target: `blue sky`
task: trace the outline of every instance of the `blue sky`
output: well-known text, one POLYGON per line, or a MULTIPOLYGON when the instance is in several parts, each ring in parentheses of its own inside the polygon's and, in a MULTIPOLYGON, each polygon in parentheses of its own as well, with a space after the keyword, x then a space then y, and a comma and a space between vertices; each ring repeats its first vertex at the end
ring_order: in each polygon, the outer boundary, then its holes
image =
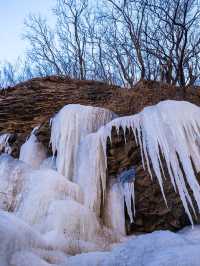
POLYGON ((39 13, 42 15, 46 16, 48 20, 53 21, 53 18, 51 14, 51 9, 55 4, 57 0, 0 0, 0 63, 6 60, 12 62, 16 60, 19 55, 23 55, 25 48, 25 41, 22 40, 22 35, 24 26, 23 24, 25 19, 29 13, 39 13))

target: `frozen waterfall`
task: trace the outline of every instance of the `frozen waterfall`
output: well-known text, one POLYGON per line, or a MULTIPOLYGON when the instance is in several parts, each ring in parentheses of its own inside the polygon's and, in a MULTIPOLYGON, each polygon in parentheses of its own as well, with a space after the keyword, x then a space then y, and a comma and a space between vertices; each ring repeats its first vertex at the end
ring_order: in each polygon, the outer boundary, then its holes
MULTIPOLYGON (((112 145, 112 127, 116 128, 117 132, 122 128, 126 139, 125 133, 127 128, 132 130, 136 142, 140 148, 143 167, 149 171, 150 177, 156 176, 164 199, 167 205, 163 182, 165 175, 169 177, 174 189, 179 195, 185 210, 191 222, 195 211, 193 197, 200 212, 200 187, 196 178, 195 173, 200 171, 200 108, 188 102, 164 101, 156 105, 144 108, 140 113, 129 116, 116 118, 115 113, 102 108, 71 104, 64 107, 52 118, 51 139, 53 157, 47 158, 47 150, 37 139, 34 130, 21 148, 19 160, 7 154, 0 155, 0 263, 4 266, 14 265, 18 266, 25 265, 27 260, 32 265, 67 265, 68 261, 76 264, 76 257, 69 259, 69 255, 90 251, 104 251, 110 249, 112 244, 117 241, 121 241, 126 234, 125 217, 125 206, 132 223, 136 214, 134 188, 138 173, 130 170, 125 179, 114 177, 107 179, 107 141, 109 137, 112 145), (168 174, 163 170, 167 168, 168 174), (9 231, 8 236, 5 230, 9 231)), ((0 151, 6 151, 9 134, 0 136, 0 151)), ((140 237, 137 243, 143 242, 140 237)), ((112 257, 111 252, 105 253, 112 257)), ((151 242, 151 235, 148 240, 151 242)), ((163 243, 159 237, 159 242, 163 243)))

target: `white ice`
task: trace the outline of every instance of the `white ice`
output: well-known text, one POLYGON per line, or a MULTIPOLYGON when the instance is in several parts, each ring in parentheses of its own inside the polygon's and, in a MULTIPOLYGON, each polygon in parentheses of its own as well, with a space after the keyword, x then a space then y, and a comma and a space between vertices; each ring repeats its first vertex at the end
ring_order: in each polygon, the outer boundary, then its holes
POLYGON ((6 134, 4 134, 0 135, 0 153, 3 152, 8 153, 6 154, 11 154, 12 150, 12 148, 10 146, 8 140, 9 142, 10 134, 8 133, 6 134))
POLYGON ((109 252, 95 252, 69 257, 69 255, 84 252, 99 250, 107 250, 114 239, 121 240, 121 235, 125 235, 124 203, 126 204, 130 220, 134 222, 135 209, 134 204, 134 183, 127 183, 121 184, 116 180, 112 182, 106 178, 107 172, 107 138, 111 136, 112 127, 116 128, 119 133, 119 127, 132 129, 141 151, 143 166, 148 168, 150 175, 155 174, 160 185, 164 200, 168 203, 164 193, 163 180, 164 175, 161 155, 165 160, 173 187, 179 194, 186 212, 192 222, 191 210, 195 211, 188 190, 189 186, 200 210, 200 188, 193 169, 193 163, 198 173, 200 169, 200 108, 192 104, 185 102, 166 101, 154 106, 148 107, 138 114, 131 116, 112 119, 116 116, 111 112, 102 108, 86 107, 79 105, 67 105, 53 118, 51 139, 54 156, 53 160, 46 158, 46 152, 40 147, 34 132, 22 147, 20 157, 24 162, 17 160, 6 154, 0 155, 0 209, 14 213, 12 215, 7 212, 0 211, 0 266, 7 266, 88 265, 119 265, 171 266, 175 265, 190 266, 199 266, 200 257, 199 252, 200 229, 195 226, 195 232, 188 229, 177 234, 163 231, 131 238, 123 243, 115 247, 109 252))
POLYGON ((159 231, 134 237, 135 236, 129 237, 122 243, 114 246, 111 251, 101 252, 89 252, 74 256, 70 256, 63 251, 60 251, 45 238, 37 232, 13 215, 0 211, 0 266, 46 266, 50 265, 65 266, 75 266, 79 265, 84 266, 116 266, 114 265, 122 266, 126 265, 137 266, 175 266, 179 265, 184 266, 199 266, 200 256, 200 230, 199 226, 195 227, 193 231, 191 228, 185 229, 179 233, 174 233, 167 231, 159 231))
POLYGON ((24 186, 24 190, 22 194, 23 199, 24 199, 16 211, 17 215, 29 224, 39 228, 37 229, 43 231, 46 229, 43 227, 44 221, 51 203, 57 200, 64 200, 68 197, 78 202, 83 202, 83 197, 82 192, 78 185, 71 182, 55 171, 48 169, 44 169, 42 170, 36 170, 31 172, 27 175, 26 182, 24 186))
POLYGON ((35 130, 37 129, 34 129, 31 134, 30 136, 22 146, 21 146, 19 159, 22 161, 26 162, 28 164, 32 167, 36 169, 39 168, 40 165, 47 156, 46 153, 46 149, 41 142, 40 143, 35 135, 35 130))
POLYGON ((98 216, 100 216, 100 208, 105 194, 106 186, 106 169, 107 159, 104 155, 103 149, 100 137, 97 133, 93 133, 86 136, 82 141, 78 150, 77 163, 78 167, 75 173, 74 179, 81 187, 84 192, 84 204, 92 210, 95 211, 98 216))
POLYGON ((124 199, 123 194, 121 190, 121 185, 113 180, 110 180, 110 182, 109 186, 107 190, 106 198, 104 207, 103 216, 103 220, 106 226, 112 229, 117 232, 117 233, 122 235, 126 235, 125 222, 125 217, 124 212, 125 214, 124 205, 124 199))
POLYGON ((8 211, 14 211, 14 210, 20 203, 22 199, 22 193, 26 177, 30 172, 31 171, 31 167, 7 154, 3 154, 1 155, 0 156, 0 209, 2 209, 8 211))
POLYGON ((113 119, 116 115, 112 112, 106 109, 96 107, 79 105, 80 104, 69 104, 62 108, 56 116, 52 120, 51 140, 53 153, 55 155, 57 151, 56 164, 59 173, 63 174, 68 179, 73 180, 74 170, 76 166, 77 152, 80 141, 87 135, 90 133, 95 132, 103 125, 104 125, 113 119))
POLYGON ((186 234, 182 233, 174 233, 167 231, 157 231, 150 234, 146 234, 135 237, 129 237, 124 243, 117 245, 109 252, 95 252, 84 254, 79 255, 69 258, 66 265, 71 266, 79 265, 86 266, 116 266, 114 265, 123 266, 125 265, 130 266, 179 266, 199 266, 200 256, 199 247, 200 249, 200 230, 198 227, 195 231, 196 238, 199 238, 193 240, 192 231, 190 231, 186 234), (191 233, 191 237, 189 237, 191 233))
POLYGON ((186 212, 192 224, 193 223, 190 208, 194 211, 194 207, 185 182, 184 175, 185 174, 188 185, 192 191, 198 207, 200 211, 200 187, 194 173, 192 162, 194 163, 196 171, 199 172, 200 168, 200 108, 197 106, 188 102, 180 101, 172 101, 171 100, 161 102, 157 105, 144 108, 139 114, 115 119, 99 130, 101 135, 102 144, 104 148, 104 155, 106 158, 106 138, 111 136, 112 127, 115 127, 119 132, 119 128, 122 127, 125 133, 126 128, 131 128, 140 147, 144 169, 147 166, 150 176, 152 176, 150 165, 151 164, 160 186, 165 202, 167 203, 165 196, 163 184, 163 179, 164 175, 163 166, 160 155, 162 155, 166 163, 170 177, 174 190, 178 192, 186 212))

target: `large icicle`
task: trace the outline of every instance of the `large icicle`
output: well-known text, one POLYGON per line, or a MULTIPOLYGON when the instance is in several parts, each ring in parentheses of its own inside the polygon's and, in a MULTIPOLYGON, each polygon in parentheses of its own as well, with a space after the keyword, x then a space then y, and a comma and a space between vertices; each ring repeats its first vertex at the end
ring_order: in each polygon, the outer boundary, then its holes
POLYGON ((108 110, 101 108, 88 106, 84 106, 76 104, 70 104, 61 109, 57 115, 52 119, 52 124, 51 139, 53 154, 55 155, 57 151, 56 165, 59 172, 71 180, 73 179, 74 169, 76 165, 77 151, 80 141, 88 134, 96 131, 103 125, 104 125, 113 119, 116 115, 112 112, 108 110))
POLYGON ((200 187, 194 173, 192 162, 193 162, 197 171, 200 171, 200 108, 188 102, 180 101, 169 101, 171 100, 161 102, 157 105, 144 108, 143 111, 135 115, 115 119, 109 123, 103 128, 100 129, 104 148, 106 151, 106 141, 107 137, 110 137, 112 127, 115 127, 118 131, 121 126, 125 132, 126 128, 132 128, 137 141, 140 146, 143 161, 144 163, 144 157, 151 177, 152 173, 150 167, 150 162, 157 178, 164 198, 166 202, 163 186, 163 167, 160 155, 160 151, 166 163, 171 180, 175 190, 178 190, 181 199, 186 212, 192 224, 193 223, 189 205, 194 212, 194 207, 185 182, 184 175, 185 175, 188 184, 193 193, 195 199, 199 210, 200 210, 200 187), (184 173, 180 170, 183 169, 184 173), (179 162, 181 162, 182 168, 179 162))
POLYGON ((106 171, 107 159, 104 153, 100 136, 100 134, 96 133, 91 133, 83 139, 80 145, 78 152, 78 156, 77 165, 78 165, 77 170, 75 174, 75 180, 81 187, 84 192, 84 204, 92 210, 95 211, 98 216, 100 215, 100 207, 105 194, 106 186, 106 171))
POLYGON ((125 225, 124 198, 124 197, 122 193, 120 183, 115 183, 115 181, 114 180, 110 180, 109 187, 107 191, 105 203, 104 207, 103 218, 105 225, 114 230, 119 234, 124 235, 126 235, 125 225))

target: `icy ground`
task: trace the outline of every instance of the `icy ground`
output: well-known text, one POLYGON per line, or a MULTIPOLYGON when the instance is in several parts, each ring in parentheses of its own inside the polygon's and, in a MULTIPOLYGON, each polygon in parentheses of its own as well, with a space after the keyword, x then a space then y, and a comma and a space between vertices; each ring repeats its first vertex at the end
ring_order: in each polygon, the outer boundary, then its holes
POLYGON ((174 233, 167 231, 158 231, 148 234, 126 238, 123 243, 115 245, 110 251, 104 252, 89 252, 74 256, 67 256, 63 250, 59 250, 54 243, 49 243, 47 239, 35 231, 23 222, 17 219, 14 215, 4 212, 0 212, 0 234, 1 238, 0 245, 0 266, 46 266, 50 265, 59 266, 129 266, 199 266, 200 258, 200 226, 195 226, 193 230, 191 227, 186 228, 178 233, 174 233))
POLYGON ((40 266, 55 265, 59 266, 76 265, 94 265, 171 266, 200 266, 200 227, 188 228, 176 234, 166 231, 162 231, 135 237, 127 237, 125 227, 125 204, 128 210, 129 218, 134 223, 134 216, 138 214, 134 206, 135 199, 134 188, 134 181, 138 173, 127 182, 121 182, 115 178, 107 180, 107 160, 106 151, 107 137, 111 138, 111 131, 114 126, 118 132, 121 126, 125 133, 127 128, 133 132, 140 149, 144 168, 147 167, 150 175, 154 172, 167 206, 163 183, 163 179, 165 175, 160 154, 164 158, 168 169, 170 179, 175 191, 180 197, 185 210, 192 224, 192 213, 200 212, 200 187, 194 172, 200 172, 200 108, 187 102, 166 101, 153 106, 147 107, 141 112, 135 115, 117 118, 113 112, 102 108, 77 105, 68 105, 61 109, 52 120, 51 139, 53 157, 47 157, 47 148, 37 140, 34 129, 21 148, 19 159, 14 159, 10 154, 13 148, 9 146, 9 132, 0 136, 0 151, 4 152, 0 157, 0 266, 40 266), (197 211, 193 205, 196 200, 197 211), (188 188, 192 191, 189 195, 188 188))

